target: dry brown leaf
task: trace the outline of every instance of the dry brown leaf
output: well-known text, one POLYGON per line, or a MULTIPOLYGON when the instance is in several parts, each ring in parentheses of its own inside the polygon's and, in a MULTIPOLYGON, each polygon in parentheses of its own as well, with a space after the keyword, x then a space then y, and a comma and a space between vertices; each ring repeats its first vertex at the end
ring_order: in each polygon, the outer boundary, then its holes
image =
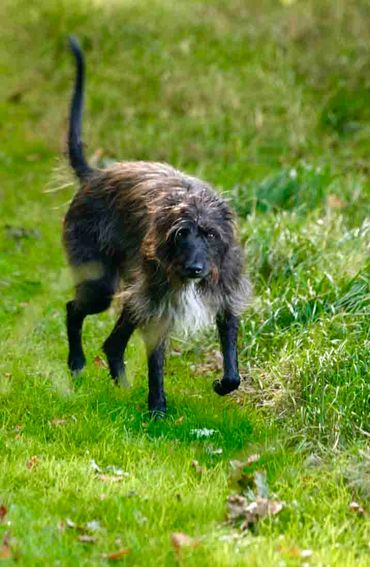
POLYGON ((107 368, 107 363, 102 357, 98 356, 97 355, 94 359, 94 365, 98 367, 107 368))
POLYGON ((97 541, 97 537, 95 536, 90 535, 86 534, 82 534, 77 537, 78 541, 84 543, 94 543, 97 541))
POLYGON ((197 474, 202 475, 204 471, 204 469, 199 463, 197 460, 193 460, 191 464, 191 465, 195 470, 197 474))
POLYGON ((0 521, 2 521, 5 517, 8 511, 7 507, 5 505, 1 504, 0 507, 0 521))
POLYGON ((0 559, 8 559, 12 558, 12 552, 10 546, 2 545, 0 548, 0 559))
POLYGON ((122 481, 124 477, 121 475, 112 475, 104 474, 100 474, 95 477, 102 481, 113 482, 118 482, 122 481))
POLYGON ((130 550, 127 548, 123 548, 111 553, 106 553, 102 555, 102 558, 108 560, 113 561, 122 559, 122 558, 130 553, 130 550))
POLYGON ((359 515, 364 515, 365 511, 363 507, 358 503, 354 501, 352 501, 349 505, 349 507, 351 511, 356 513, 359 515))
POLYGON ((180 348, 178 347, 174 347, 171 352, 171 356, 181 356, 182 354, 182 352, 180 348))
POLYGON ((301 557, 301 552, 300 548, 296 546, 288 547, 282 546, 278 546, 277 551, 282 554, 287 555, 290 557, 301 557))
POLYGON ((9 530, 4 533, 2 544, 0 548, 0 559, 8 559, 13 557, 11 546, 11 542, 10 539, 11 539, 9 530))
POLYGON ((50 422, 51 425, 56 426, 61 426, 66 424, 67 422, 67 420, 63 418, 53 418, 50 422))
POLYGON ((39 458, 35 455, 34 455, 27 461, 26 465, 29 470, 31 470, 38 464, 39 460, 39 458))
POLYGON ((199 540, 196 539, 184 533, 180 532, 175 532, 171 534, 171 542, 177 554, 180 552, 183 547, 195 547, 199 544, 199 540))
POLYGON ((327 198, 327 204, 329 208, 334 209, 342 209, 346 207, 346 203, 336 195, 334 194, 329 194, 327 198))
POLYGON ((265 517, 278 514, 284 508, 284 503, 280 501, 266 498, 258 497, 252 502, 242 495, 236 495, 228 496, 228 520, 233 523, 237 523, 242 522, 241 529, 246 529, 265 517))

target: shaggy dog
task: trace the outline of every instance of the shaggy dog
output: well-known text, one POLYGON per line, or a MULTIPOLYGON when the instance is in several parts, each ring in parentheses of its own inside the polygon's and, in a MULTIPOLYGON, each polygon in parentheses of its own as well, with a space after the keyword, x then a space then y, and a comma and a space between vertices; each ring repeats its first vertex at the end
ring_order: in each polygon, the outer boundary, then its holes
POLYGON ((101 312, 108 308, 119 286, 122 290, 122 311, 113 330, 103 345, 112 378, 118 383, 125 383, 124 351, 132 333, 138 327, 141 331, 147 347, 149 390, 149 410, 154 414, 166 412, 166 402, 163 385, 163 371, 167 338, 175 327, 193 332, 213 322, 217 323, 224 362, 223 378, 214 382, 214 390, 222 396, 238 388, 240 382, 237 355, 238 319, 246 304, 249 292, 249 283, 244 273, 243 254, 236 237, 233 216, 226 202, 206 183, 183 173, 166 164, 151 162, 120 162, 106 169, 92 169, 85 160, 81 138, 84 79, 84 59, 77 40, 71 37, 70 46, 76 60, 77 72, 71 106, 68 145, 70 163, 80 181, 80 186, 65 217, 63 238, 67 256, 75 278, 76 290, 75 299, 67 303, 67 328, 69 347, 68 365, 73 374, 78 373, 85 365, 81 336, 84 317, 101 312))

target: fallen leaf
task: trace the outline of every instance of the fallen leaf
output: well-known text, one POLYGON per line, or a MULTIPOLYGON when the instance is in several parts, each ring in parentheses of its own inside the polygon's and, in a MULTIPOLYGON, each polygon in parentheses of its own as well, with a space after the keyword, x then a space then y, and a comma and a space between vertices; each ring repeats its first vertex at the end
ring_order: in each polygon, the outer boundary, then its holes
POLYGON ((122 548, 114 552, 102 554, 102 558, 108 560, 113 561, 118 560, 129 554, 130 552, 128 548, 122 548))
POLYGON ((0 521, 2 521, 5 517, 8 511, 7 507, 5 505, 1 504, 0 507, 0 521))
POLYGON ((235 494, 228 497, 228 514, 227 519, 233 524, 242 522, 240 527, 243 530, 247 529, 265 517, 278 514, 284 508, 284 503, 280 501, 271 499, 258 497, 252 502, 242 495, 235 494))
POLYGON ((122 481, 124 477, 123 476, 115 475, 103 474, 99 474, 98 476, 97 474, 97 478, 102 481, 113 482, 118 482, 122 481))
POLYGON ((174 423, 176 424, 174 425, 179 425, 183 423, 185 419, 185 416, 180 416, 180 417, 176 419, 174 423))
POLYGON ((365 511, 363 507, 358 503, 354 501, 352 501, 349 505, 349 507, 351 511, 356 513, 359 515, 364 515, 365 511))
POLYGON ((184 533, 180 532, 175 532, 171 534, 171 541, 172 545, 174 548, 176 553, 179 554, 182 548, 185 547, 195 547, 199 544, 199 540, 195 539, 184 533))
POLYGON ((53 418, 50 422, 51 425, 56 426, 61 426, 66 424, 67 422, 67 420, 63 418, 53 418))
POLYGON ((202 475, 204 471, 204 469, 199 463, 197 460, 193 460, 191 464, 191 465, 195 470, 197 474, 202 475))
POLYGON ((300 548, 296 546, 288 547, 282 546, 278 546, 277 551, 282 554, 287 555, 290 557, 301 557, 301 552, 300 548))
POLYGON ((97 355, 94 359, 94 365, 98 367, 107 368, 107 363, 102 357, 98 356, 97 355))
POLYGON ((327 198, 327 204, 329 208, 334 209, 342 209, 346 207, 346 203, 336 195, 334 194, 329 194, 327 198))
POLYGON ((82 534, 78 536, 78 541, 84 543, 94 543, 97 541, 97 537, 95 536, 90 535, 86 534, 82 534))
POLYGON ((12 558, 12 552, 10 546, 2 545, 0 548, 0 559, 7 559, 12 558))
POLYGON ((4 533, 2 545, 0 548, 0 559, 8 559, 13 557, 12 551, 11 548, 10 533, 11 532, 7 531, 4 533))
POLYGON ((27 461, 26 465, 29 470, 31 470, 38 464, 39 460, 37 456, 35 455, 34 455, 27 461))
POLYGON ((182 352, 180 348, 178 347, 174 347, 176 348, 173 348, 170 354, 172 355, 170 356, 182 356, 182 352))

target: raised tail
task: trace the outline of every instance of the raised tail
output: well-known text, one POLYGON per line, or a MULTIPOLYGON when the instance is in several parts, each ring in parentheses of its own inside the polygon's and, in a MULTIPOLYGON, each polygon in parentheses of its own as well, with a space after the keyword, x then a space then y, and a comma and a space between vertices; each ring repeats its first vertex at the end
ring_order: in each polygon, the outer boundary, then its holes
POLYGON ((70 109, 69 127, 68 138, 68 153, 70 163, 78 178, 82 180, 92 174, 94 170, 89 166, 84 156, 83 145, 81 137, 82 127, 83 102, 85 74, 85 66, 84 57, 78 39, 73 36, 69 36, 69 45, 76 61, 76 75, 72 99, 70 109))

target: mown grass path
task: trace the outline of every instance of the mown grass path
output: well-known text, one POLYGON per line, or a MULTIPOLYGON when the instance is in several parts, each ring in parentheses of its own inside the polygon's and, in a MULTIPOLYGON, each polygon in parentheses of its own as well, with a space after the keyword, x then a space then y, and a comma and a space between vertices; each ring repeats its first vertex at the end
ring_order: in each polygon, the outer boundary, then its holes
POLYGON ((27 2, 6 0, 1 3, 0 100, 0 505, 0 557, 5 565, 106 565, 115 551, 127 565, 219 565, 278 566, 313 565, 366 566, 369 561, 369 303, 369 103, 370 98, 368 33, 370 18, 367 2, 290 2, 192 1, 175 3, 164 0, 121 3, 96 0, 27 2), (256 299, 242 322, 240 345, 243 380, 240 392, 220 400, 210 389, 216 372, 214 334, 171 345, 167 368, 168 416, 161 422, 151 422, 146 412, 145 354, 138 336, 128 347, 131 390, 121 391, 111 385, 99 349, 114 320, 114 311, 87 320, 85 336, 89 365, 75 383, 67 374, 64 305, 73 291, 60 243, 61 221, 74 189, 61 161, 73 67, 64 42, 69 32, 80 36, 88 57, 88 86, 85 131, 88 153, 95 159, 162 159, 212 182, 229 196, 238 215, 256 299), (259 459, 246 467, 243 482, 249 483, 258 470, 266 473, 270 496, 285 504, 283 510, 242 533, 237 524, 225 523, 228 495, 243 491, 229 461, 244 461, 258 453, 259 459), (170 536, 178 531, 193 538, 180 547, 170 536), (197 439, 197 429, 207 429, 210 435, 197 439))

